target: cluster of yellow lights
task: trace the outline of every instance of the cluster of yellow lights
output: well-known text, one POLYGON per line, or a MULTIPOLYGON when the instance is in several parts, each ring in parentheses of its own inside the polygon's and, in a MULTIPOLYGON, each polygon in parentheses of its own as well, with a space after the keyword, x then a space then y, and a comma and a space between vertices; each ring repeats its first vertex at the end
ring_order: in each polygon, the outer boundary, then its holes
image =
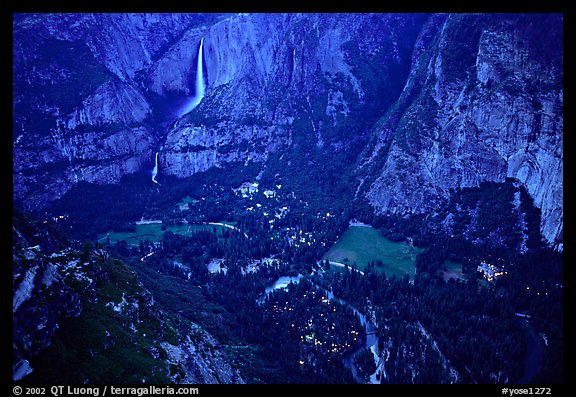
POLYGON ((499 269, 495 266, 484 261, 482 261, 480 265, 477 267, 477 271, 481 272, 485 278, 489 281, 492 281, 498 277, 500 277, 507 274, 507 272, 503 270, 499 269))

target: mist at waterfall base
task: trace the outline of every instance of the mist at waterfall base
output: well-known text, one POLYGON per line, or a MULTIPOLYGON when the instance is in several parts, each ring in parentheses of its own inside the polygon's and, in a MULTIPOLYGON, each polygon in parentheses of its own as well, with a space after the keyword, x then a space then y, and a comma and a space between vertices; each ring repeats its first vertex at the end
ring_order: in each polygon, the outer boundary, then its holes
POLYGON ((205 87, 203 69, 203 37, 200 43, 198 55, 197 60, 196 70, 195 91, 194 95, 186 99, 183 105, 179 110, 177 114, 179 119, 180 118, 194 109, 200 102, 204 96, 205 92, 205 87))

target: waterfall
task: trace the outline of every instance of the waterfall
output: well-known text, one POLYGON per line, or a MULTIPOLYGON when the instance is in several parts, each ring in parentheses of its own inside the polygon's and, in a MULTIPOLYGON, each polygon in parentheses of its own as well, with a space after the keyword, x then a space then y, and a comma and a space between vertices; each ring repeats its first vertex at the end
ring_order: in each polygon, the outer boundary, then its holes
POLYGON ((155 183, 159 184, 159 182, 157 182, 156 177, 158 173, 158 156, 159 152, 156 152, 155 157, 155 165, 152 171, 152 181, 155 183))
POLYGON ((193 106, 195 106, 199 103, 204 96, 205 92, 205 86, 203 72, 203 39, 202 37, 200 44, 198 56, 197 67, 197 72, 195 88, 196 90, 196 97, 198 102, 193 106))
POLYGON ((195 85, 195 95, 189 98, 181 109, 179 113, 179 118, 193 110, 200 102, 204 96, 205 92, 205 86, 203 72, 203 39, 202 37, 198 53, 196 78, 195 85))
MULTIPOLYGON (((195 92, 193 96, 188 98, 178 112, 178 119, 193 110, 200 102, 204 96, 205 92, 205 86, 203 70, 203 39, 202 37, 199 48, 196 69, 195 92)), ((156 152, 155 157, 155 165, 152 171, 152 181, 157 184, 160 184, 156 179, 158 172, 158 156, 159 152, 156 152)), ((176 125, 177 119, 171 123, 170 129, 176 125)), ((162 150, 161 146, 160 150, 162 150)))

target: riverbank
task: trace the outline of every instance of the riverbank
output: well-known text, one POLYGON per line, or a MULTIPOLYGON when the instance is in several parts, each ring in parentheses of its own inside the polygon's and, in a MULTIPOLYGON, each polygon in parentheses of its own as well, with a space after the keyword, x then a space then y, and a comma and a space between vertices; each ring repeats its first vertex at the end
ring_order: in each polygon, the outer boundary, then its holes
POLYGON ((348 267, 351 271, 353 270, 361 274, 362 275, 364 275, 364 272, 350 266, 342 263, 333 261, 329 261, 329 264, 334 266, 344 268, 348 267))
POLYGON ((220 226, 228 228, 241 232, 247 239, 248 237, 248 235, 244 232, 243 232, 237 227, 229 224, 212 222, 204 222, 203 224, 220 226))

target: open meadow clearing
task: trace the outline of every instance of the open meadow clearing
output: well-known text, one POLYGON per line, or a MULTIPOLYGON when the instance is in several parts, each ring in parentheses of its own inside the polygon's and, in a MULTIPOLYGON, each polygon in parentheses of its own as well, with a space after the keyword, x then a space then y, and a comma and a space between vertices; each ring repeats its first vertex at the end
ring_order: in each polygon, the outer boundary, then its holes
POLYGON ((159 242, 162 238, 163 232, 170 231, 176 234, 190 234, 197 231, 203 230, 211 232, 215 231, 219 237, 225 229, 225 227, 220 225, 204 224, 190 225, 186 224, 182 225, 174 225, 168 226, 162 231, 162 223, 149 223, 147 224, 139 224, 135 225, 135 231, 131 232, 126 231, 118 232, 111 231, 107 233, 100 234, 98 237, 98 242, 105 242, 108 236, 111 245, 124 239, 128 245, 139 245, 141 241, 159 242))
POLYGON ((417 254, 423 250, 412 246, 404 242, 394 242, 386 238, 377 230, 371 227, 361 226, 351 226, 346 231, 338 240, 334 246, 321 259, 346 264, 350 266, 355 265, 358 270, 363 271, 371 261, 375 262, 375 270, 379 272, 385 272, 387 276, 397 275, 395 277, 401 277, 408 274, 411 279, 415 274, 415 262, 417 254))

